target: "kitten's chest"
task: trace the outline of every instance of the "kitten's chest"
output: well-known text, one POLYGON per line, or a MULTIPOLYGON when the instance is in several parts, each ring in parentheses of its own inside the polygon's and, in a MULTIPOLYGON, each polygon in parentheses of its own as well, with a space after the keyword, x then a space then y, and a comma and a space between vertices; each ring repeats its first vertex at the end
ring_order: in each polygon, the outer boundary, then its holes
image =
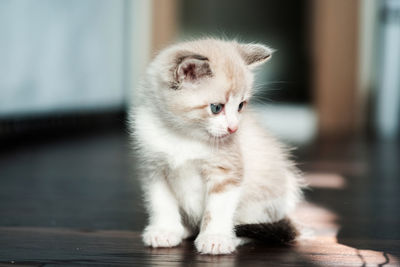
POLYGON ((163 144, 156 148, 164 154, 171 168, 178 168, 181 166, 187 165, 191 166, 193 161, 200 161, 207 158, 210 154, 208 148, 203 145, 199 142, 194 140, 185 140, 176 136, 164 136, 163 144))
POLYGON ((205 159, 210 155, 210 148, 203 143, 196 140, 183 137, 178 135, 169 129, 165 128, 157 119, 142 111, 136 122, 136 134, 146 151, 152 154, 163 155, 164 158, 173 169, 177 168, 190 161, 205 159))
POLYGON ((175 169, 170 170, 168 177, 168 181, 178 201, 181 208, 185 211, 186 215, 190 218, 192 222, 200 222, 204 208, 204 204, 206 188, 204 180, 201 174, 201 164, 196 161, 187 161, 186 163, 175 169))

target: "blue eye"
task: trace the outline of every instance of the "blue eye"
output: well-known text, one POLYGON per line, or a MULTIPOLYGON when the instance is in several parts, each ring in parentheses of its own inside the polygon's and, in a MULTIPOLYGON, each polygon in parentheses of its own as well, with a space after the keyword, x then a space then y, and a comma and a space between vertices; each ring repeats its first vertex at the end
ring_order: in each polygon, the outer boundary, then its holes
POLYGON ((213 114, 219 114, 223 109, 224 105, 222 104, 210 104, 210 108, 213 114))

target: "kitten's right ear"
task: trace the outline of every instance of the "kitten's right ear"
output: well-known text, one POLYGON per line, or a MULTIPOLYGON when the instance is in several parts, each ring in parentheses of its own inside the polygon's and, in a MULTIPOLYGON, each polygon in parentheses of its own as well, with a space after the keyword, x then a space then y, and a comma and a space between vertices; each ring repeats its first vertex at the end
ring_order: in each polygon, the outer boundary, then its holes
POLYGON ((172 86, 173 89, 178 89, 179 87, 184 81, 193 83, 198 81, 203 78, 207 77, 211 77, 213 74, 209 62, 208 58, 197 54, 191 54, 178 57, 176 64, 176 67, 174 73, 174 82, 172 86))
POLYGON ((252 68, 264 63, 265 62, 270 59, 273 52, 274 51, 270 48, 266 46, 259 44, 253 44, 249 43, 251 44, 237 44, 238 51, 240 55, 246 64, 247 65, 252 68))

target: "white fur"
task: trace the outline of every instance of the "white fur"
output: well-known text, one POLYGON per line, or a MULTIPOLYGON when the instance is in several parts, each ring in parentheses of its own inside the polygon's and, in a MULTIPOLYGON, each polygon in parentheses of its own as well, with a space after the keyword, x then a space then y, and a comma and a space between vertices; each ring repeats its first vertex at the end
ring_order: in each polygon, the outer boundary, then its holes
MULTIPOLYGON (((238 43, 213 40, 207 40, 182 44, 168 48, 159 55, 150 66, 145 81, 138 91, 135 105, 131 113, 133 131, 143 170, 142 181, 147 210, 149 214, 149 223, 143 234, 143 240, 146 245, 154 247, 170 247, 178 245, 182 239, 200 231, 194 244, 200 253, 213 254, 227 254, 233 252, 238 245, 246 241, 235 236, 234 226, 241 224, 275 222, 285 217, 295 206, 300 196, 300 178, 280 145, 257 124, 256 115, 247 108, 242 112, 237 112, 239 103, 250 98, 253 78, 250 71, 253 66, 247 66, 241 57, 246 51, 238 53, 238 43), (212 78, 189 82, 185 81, 178 90, 168 88, 174 56, 181 51, 190 51, 208 57, 213 74, 212 78), (194 106, 198 104, 224 103, 227 94, 219 92, 235 85, 239 89, 230 93, 222 114, 214 115, 207 107, 208 115, 201 110, 181 111, 181 105, 194 106), (229 60, 230 68, 242 78, 234 83, 224 71, 226 64, 218 61, 229 60), (240 183, 233 182, 222 189, 215 189, 227 180, 239 178, 240 183), (235 171, 227 174, 217 170, 219 165, 235 171), (238 132, 231 134, 226 130, 230 127, 239 127, 238 132), (233 173, 242 177, 232 177, 233 173)), ((257 49, 251 51, 261 52, 263 46, 257 45, 257 49)))

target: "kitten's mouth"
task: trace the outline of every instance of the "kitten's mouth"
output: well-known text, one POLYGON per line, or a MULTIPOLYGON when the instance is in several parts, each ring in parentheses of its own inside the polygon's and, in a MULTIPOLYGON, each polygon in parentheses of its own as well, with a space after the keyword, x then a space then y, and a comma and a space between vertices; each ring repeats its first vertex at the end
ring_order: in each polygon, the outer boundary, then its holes
POLYGON ((209 132, 208 131, 208 135, 212 138, 216 140, 222 140, 227 139, 233 134, 227 133, 229 132, 221 134, 216 134, 209 132))
POLYGON ((213 136, 217 138, 218 139, 222 139, 220 140, 225 139, 231 135, 228 133, 225 134, 216 136, 213 136))

